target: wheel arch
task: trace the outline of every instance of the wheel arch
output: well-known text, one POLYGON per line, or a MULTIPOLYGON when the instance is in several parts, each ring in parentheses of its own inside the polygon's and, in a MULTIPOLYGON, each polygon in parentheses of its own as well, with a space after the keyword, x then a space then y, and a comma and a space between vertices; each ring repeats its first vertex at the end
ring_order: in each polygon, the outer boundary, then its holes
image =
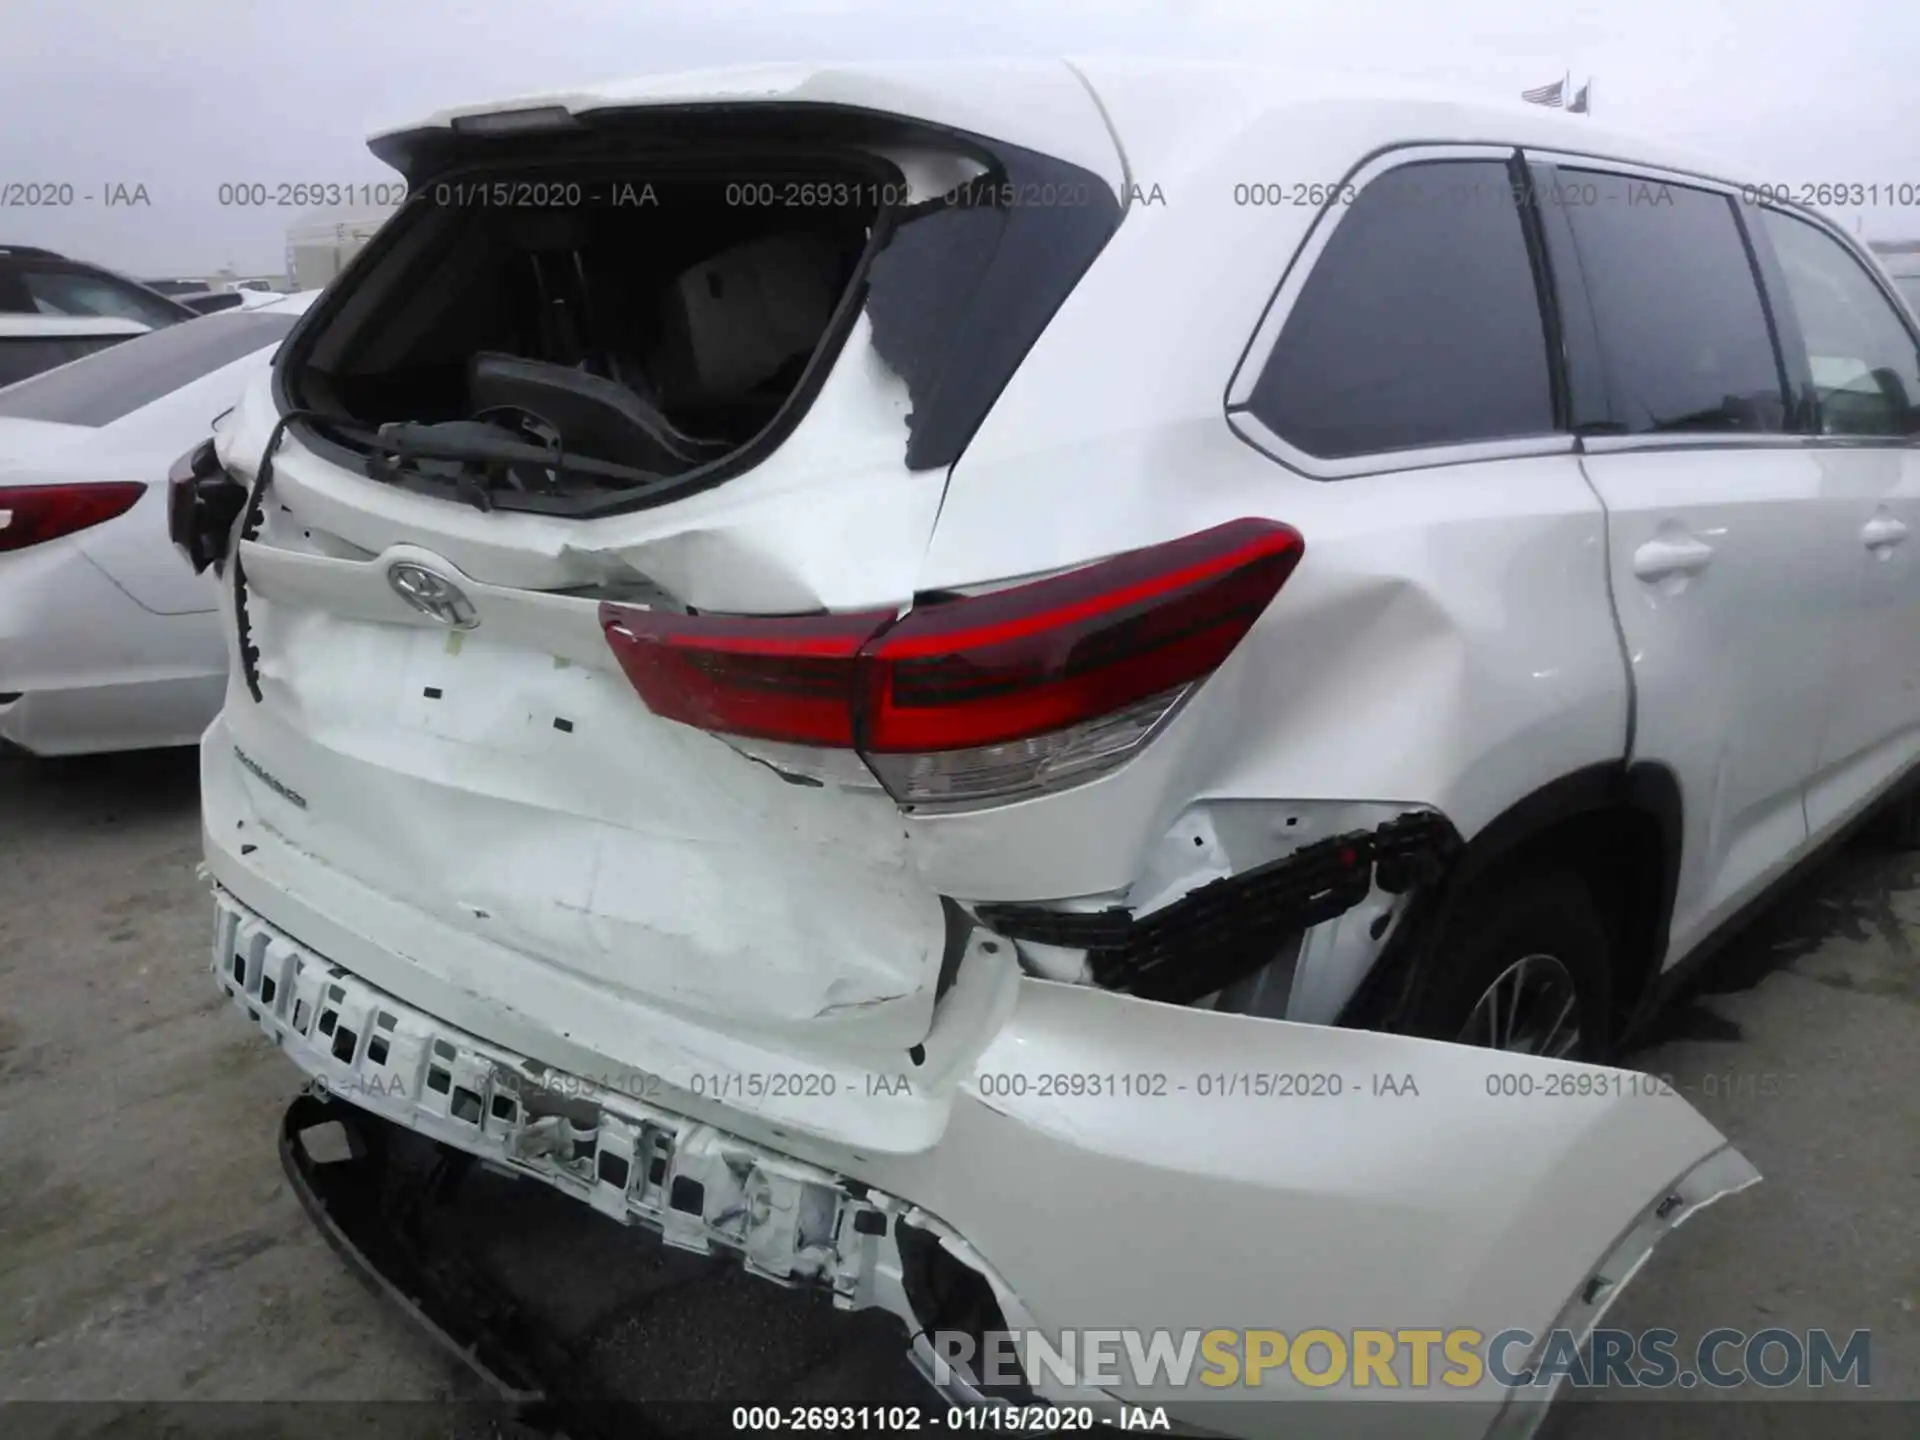
POLYGON ((1562 775, 1517 800, 1468 838, 1444 876, 1413 900, 1370 973, 1340 1017, 1340 1022, 1394 1030, 1432 971, 1431 956, 1464 894, 1531 867, 1570 866, 1592 889, 1614 949, 1614 1033, 1619 1035, 1664 968, 1681 856, 1683 809, 1678 779, 1665 764, 1641 761, 1597 763, 1562 775))

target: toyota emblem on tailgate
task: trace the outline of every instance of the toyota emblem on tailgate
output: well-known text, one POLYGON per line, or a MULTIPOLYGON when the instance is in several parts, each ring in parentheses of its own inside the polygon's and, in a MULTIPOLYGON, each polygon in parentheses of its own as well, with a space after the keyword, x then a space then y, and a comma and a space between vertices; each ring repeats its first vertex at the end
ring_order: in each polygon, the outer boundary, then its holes
POLYGON ((478 623, 476 611, 464 592, 446 578, 420 565, 409 562, 395 562, 387 571, 389 583, 394 591, 414 609, 447 626, 459 629, 471 629, 478 623))

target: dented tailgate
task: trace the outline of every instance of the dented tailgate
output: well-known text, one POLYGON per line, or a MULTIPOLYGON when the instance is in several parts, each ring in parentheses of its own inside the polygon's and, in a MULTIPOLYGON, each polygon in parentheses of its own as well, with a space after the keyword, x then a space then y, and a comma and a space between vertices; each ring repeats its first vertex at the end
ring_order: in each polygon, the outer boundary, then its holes
POLYGON ((895 807, 878 789, 798 784, 713 736, 655 717, 634 699, 600 633, 596 601, 483 584, 418 546, 396 546, 369 561, 302 555, 251 542, 243 550, 262 701, 230 704, 226 719, 252 812, 280 841, 442 921, 526 956, 523 985, 501 999, 537 1010, 544 974, 558 971, 621 998, 729 1020, 809 1049, 836 1040, 862 1051, 902 1052, 926 1036, 945 933, 941 903, 909 870, 895 807), (472 630, 448 630, 410 609, 388 582, 391 567, 410 563, 456 579, 476 611, 472 630))
MULTIPOLYGON (((900 809, 853 755, 795 768, 776 752, 651 714, 623 675, 598 618, 603 602, 682 614, 795 615, 906 610, 945 490, 947 461, 993 393, 969 394, 980 368, 962 355, 958 380, 941 369, 956 323, 1001 367, 1015 365, 1027 340, 1005 324, 1005 288, 1024 286, 1028 329, 1040 327, 1117 221, 1121 162, 1097 106, 1069 67, 1020 66, 989 104, 968 67, 757 70, 486 107, 484 112, 561 114, 556 156, 581 125, 607 120, 606 146, 662 144, 647 116, 763 104, 755 141, 773 145, 817 110, 896 138, 870 142, 918 198, 973 172, 926 158, 945 134, 1073 169, 1087 204, 1057 214, 995 202, 875 228, 843 337, 820 341, 792 423, 724 480, 670 498, 558 511, 404 483, 289 412, 286 389, 339 328, 342 372, 311 364, 337 391, 355 353, 409 327, 408 296, 353 288, 384 263, 379 241, 321 302, 218 439, 218 463, 256 496, 223 588, 236 668, 224 717, 207 744, 211 834, 312 864, 446 938, 422 954, 367 901, 333 916, 430 973, 398 988, 425 998, 446 984, 564 1035, 619 1016, 615 1032, 637 1036, 656 1012, 780 1055, 935 1068, 951 1055, 933 1031, 967 936, 952 907, 909 863, 900 809), (1071 265, 1036 289, 1019 235, 1085 214, 1071 265), (971 233, 992 211, 1003 235, 955 279, 942 224, 971 233), (949 330, 927 331, 923 311, 938 311, 949 330), (393 315, 352 330, 383 303, 393 315)), ((467 223, 419 190, 421 180, 493 153, 474 111, 449 112, 376 139, 375 149, 417 184, 397 227, 467 223)), ((658 1058, 608 1040, 602 1052, 640 1065, 658 1058)))

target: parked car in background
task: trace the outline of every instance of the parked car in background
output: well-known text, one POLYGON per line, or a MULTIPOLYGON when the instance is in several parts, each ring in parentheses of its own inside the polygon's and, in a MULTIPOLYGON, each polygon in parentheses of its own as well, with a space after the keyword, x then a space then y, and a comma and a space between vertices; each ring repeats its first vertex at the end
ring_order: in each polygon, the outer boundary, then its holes
POLYGON ((169 296, 113 271, 37 247, 0 245, 0 314, 39 314, 116 317, 138 320, 150 329, 178 322, 223 306, 210 306, 202 295, 169 296))
POLYGON ((245 307, 248 293, 230 290, 207 290, 186 293, 176 298, 200 314, 211 314, 245 307))
MULTIPOLYGON (((291 296, 274 307, 217 314, 148 332, 0 390, 0 737, 43 755, 192 744, 219 707, 226 661, 211 576, 196 575, 168 539, 166 474, 173 459, 208 433, 291 327, 311 296, 291 296)), ((21 317, 0 316, 0 336, 21 317)), ((129 325, 135 322, 94 320, 65 324, 129 325)))
POLYGON ((138 320, 116 316, 77 316, 57 314, 25 314, 0 312, 0 388, 151 332, 151 327, 138 320))
MULTIPOLYGON (((944 1328, 1353 1330, 1386 1320, 1585 1331, 1670 1226, 1755 1173, 1681 1097, 1604 1064, 1713 947, 1838 837, 1884 813, 1911 837, 1920 715, 1920 336, 1870 254, 1812 210, 1749 200, 1735 168, 1549 111, 1236 67, 1091 62, 1080 66, 768 67, 448 111, 372 142, 418 196, 327 291, 194 471, 208 517, 181 540, 224 555, 231 679, 201 763, 217 982, 285 1055, 351 1103, 694 1248, 740 1251, 754 1272, 892 1310, 921 1339, 944 1328), (537 211, 456 203, 489 193, 541 195, 537 211)), ((1124 1382, 1195 1427, 1297 1428, 1290 1407, 1190 1407, 1124 1382)), ((1096 1398, 1030 1374, 1046 1400, 1096 1398)))
POLYGON ((152 279, 141 282, 154 290, 177 299, 236 291, 281 295, 287 293, 285 286, 265 277, 248 277, 228 279, 216 276, 204 278, 178 278, 152 279))

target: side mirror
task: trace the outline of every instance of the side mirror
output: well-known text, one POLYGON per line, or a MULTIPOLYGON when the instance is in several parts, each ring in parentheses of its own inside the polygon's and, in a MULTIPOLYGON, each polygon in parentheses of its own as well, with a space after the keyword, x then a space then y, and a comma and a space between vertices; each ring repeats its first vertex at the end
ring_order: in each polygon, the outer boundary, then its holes
POLYGON ((203 315, 220 312, 241 305, 244 298, 238 291, 228 292, 210 292, 180 297, 182 303, 199 314, 203 315))

